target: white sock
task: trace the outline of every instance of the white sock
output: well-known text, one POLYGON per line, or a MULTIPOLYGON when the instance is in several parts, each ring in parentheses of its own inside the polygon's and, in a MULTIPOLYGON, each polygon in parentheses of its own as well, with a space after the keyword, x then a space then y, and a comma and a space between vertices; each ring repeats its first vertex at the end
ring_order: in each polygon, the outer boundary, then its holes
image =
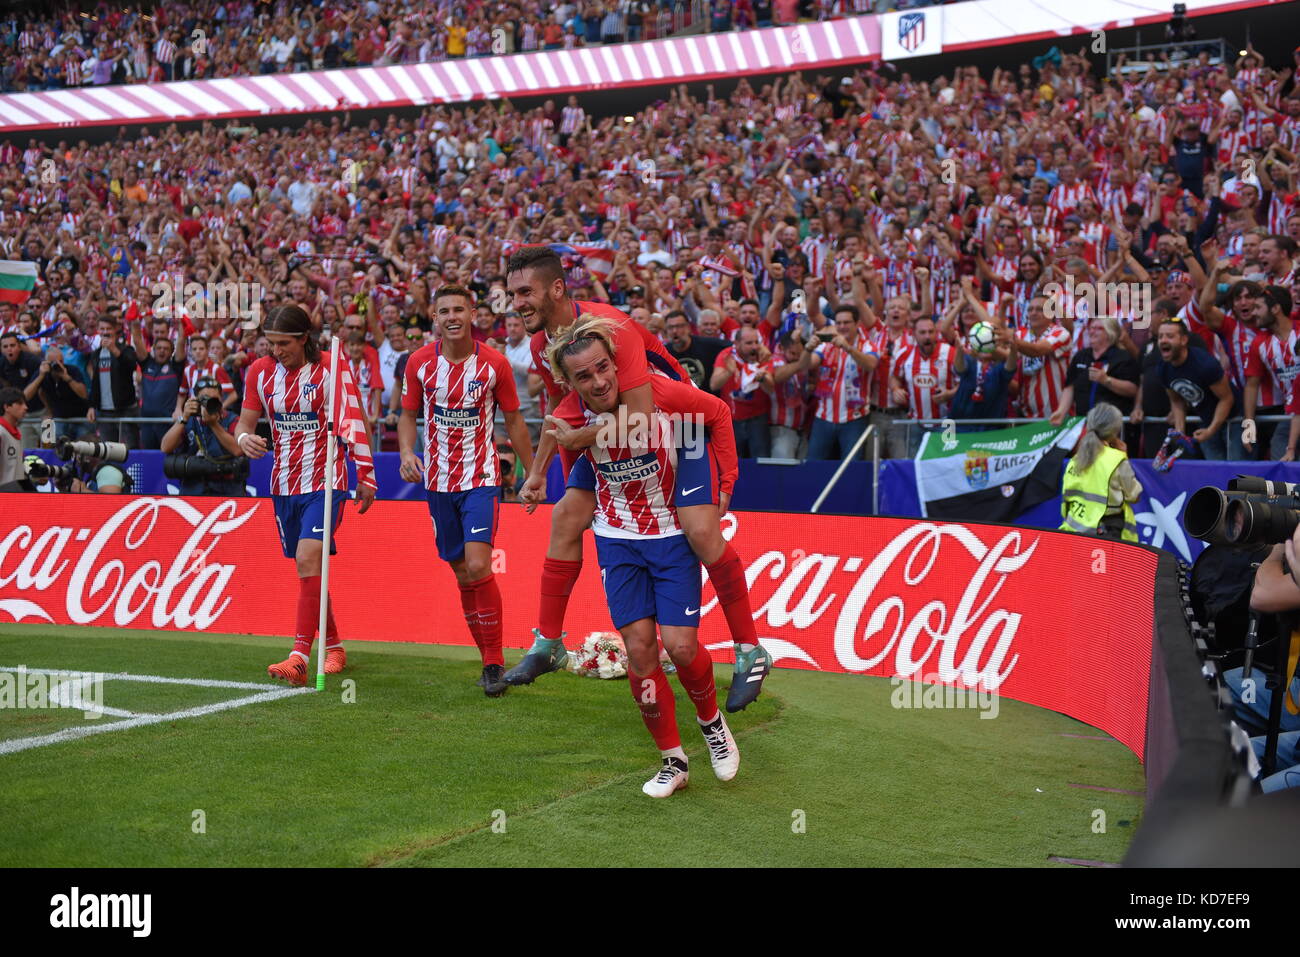
POLYGON ((752 651, 757 646, 752 643, 737 643, 736 646, 738 651, 745 653, 752 651))
POLYGON ((710 725, 717 721, 721 713, 720 711, 715 711, 715 714, 710 719, 706 720, 700 719, 697 717, 698 722, 702 727, 710 725))
POLYGON ((685 764, 688 760, 683 748, 679 746, 674 748, 666 750, 661 750, 661 758, 676 758, 685 764))
POLYGON ((291 652, 291 655, 296 655, 303 659, 304 662, 309 662, 309 657, 301 652, 295 650, 291 652))

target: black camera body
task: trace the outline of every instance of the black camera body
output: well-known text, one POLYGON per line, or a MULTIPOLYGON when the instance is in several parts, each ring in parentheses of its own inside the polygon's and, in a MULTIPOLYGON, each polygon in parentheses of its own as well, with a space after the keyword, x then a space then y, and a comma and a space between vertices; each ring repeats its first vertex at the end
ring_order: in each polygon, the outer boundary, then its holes
POLYGON ((51 465, 43 461, 35 461, 27 464, 27 472, 28 478, 37 483, 43 483, 47 481, 53 481, 57 487, 70 485, 72 481, 78 477, 78 471, 76 467, 68 464, 58 465, 51 465))
POLYGON ((1188 501, 1184 514, 1184 524, 1189 534, 1209 543, 1242 547, 1279 544, 1291 538, 1300 524, 1300 486, 1283 482, 1275 482, 1252 476, 1239 476, 1229 481, 1227 491, 1208 485, 1194 493, 1188 501))

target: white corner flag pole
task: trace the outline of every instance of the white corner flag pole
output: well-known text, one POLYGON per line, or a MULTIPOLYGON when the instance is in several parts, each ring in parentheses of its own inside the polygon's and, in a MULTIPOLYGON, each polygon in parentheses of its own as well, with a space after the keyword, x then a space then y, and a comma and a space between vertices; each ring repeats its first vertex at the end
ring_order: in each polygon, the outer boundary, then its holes
POLYGON ((325 688, 326 631, 328 608, 328 591, 332 527, 333 487, 336 447, 336 424, 334 420, 335 401, 340 357, 340 345, 338 336, 332 336, 330 348, 330 359, 329 386, 327 394, 326 425, 327 450, 326 455, 326 479, 323 528, 323 550, 321 566, 321 585, 317 656, 316 690, 322 692, 325 688))

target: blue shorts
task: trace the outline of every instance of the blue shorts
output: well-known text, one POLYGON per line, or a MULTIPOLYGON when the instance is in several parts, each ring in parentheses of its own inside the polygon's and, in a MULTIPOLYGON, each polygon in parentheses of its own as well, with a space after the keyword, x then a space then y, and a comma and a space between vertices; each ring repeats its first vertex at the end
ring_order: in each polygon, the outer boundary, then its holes
MULTIPOLYGON (((273 507, 284 555, 289 558, 295 558, 299 540, 323 540, 324 524, 325 492, 321 491, 292 495, 271 495, 273 507)), ((331 530, 330 555, 338 554, 334 537, 341 523, 343 506, 350 494, 345 490, 334 490, 332 506, 333 516, 331 530)))
POLYGON ((699 561, 683 534, 657 539, 629 539, 595 536, 602 581, 613 624, 618 629, 644 618, 654 618, 660 626, 699 627, 701 601, 701 573, 699 561))
MULTIPOLYGON (((672 506, 676 508, 707 504, 720 504, 719 475, 712 443, 706 438, 693 447, 679 448, 677 452, 677 467, 672 506)), ((590 460, 586 455, 582 455, 573 466, 569 474, 566 487, 594 492, 596 488, 595 472, 590 460)))
POLYGON ((500 486, 491 486, 456 492, 426 491, 429 511, 434 523, 437 551, 440 559, 450 562, 459 560, 464 557, 465 543, 470 541, 483 542, 491 546, 497 524, 500 499, 500 486))

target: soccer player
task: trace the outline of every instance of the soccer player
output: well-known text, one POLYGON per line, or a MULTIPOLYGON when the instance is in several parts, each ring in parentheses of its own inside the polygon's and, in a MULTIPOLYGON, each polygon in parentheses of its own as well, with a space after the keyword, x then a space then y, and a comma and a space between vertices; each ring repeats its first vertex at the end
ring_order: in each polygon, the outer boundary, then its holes
MULTIPOLYGON (((687 541, 674 504, 680 499, 680 473, 690 462, 687 448, 676 448, 673 425, 682 415, 701 418, 711 433, 724 494, 730 495, 738 469, 729 411, 719 399, 686 383, 655 376, 650 381, 654 414, 646 421, 650 435, 634 447, 619 439, 612 447, 589 446, 570 472, 569 485, 593 492, 598 502, 593 525, 604 590, 613 623, 623 637, 628 654, 630 687, 646 726, 661 752, 662 767, 642 788, 648 796, 664 799, 689 783, 689 769, 676 720, 674 695, 659 661, 656 625, 682 684, 692 701, 716 777, 725 782, 736 777, 740 754, 718 704, 710 654, 697 637, 701 594, 700 562, 687 541)), ((563 330, 548 349, 550 368, 576 390, 564 403, 577 406, 588 421, 619 410, 622 400, 614 325, 607 319, 586 313, 563 330)), ((547 417, 559 438, 572 428, 561 417, 547 417)), ((706 471, 713 466, 710 457, 695 455, 706 471)))
MULTIPOLYGON (((271 309, 263 328, 272 352, 249 366, 241 415, 235 429, 235 440, 251 460, 267 454, 268 443, 254 432, 263 412, 270 420, 275 455, 271 476, 272 501, 284 555, 295 560, 299 581, 296 633, 292 651, 286 660, 267 667, 269 676, 298 686, 306 683, 308 661, 319 620, 321 595, 321 561, 323 552, 326 446, 325 419, 328 410, 331 355, 322 353, 309 315, 295 304, 271 309)), ((348 428, 346 422, 337 422, 337 434, 351 451, 357 469, 359 513, 364 513, 374 500, 376 490, 371 454, 363 427, 348 428)), ((339 493, 333 498, 330 555, 337 553, 333 535, 339 527, 348 486, 345 456, 339 453, 334 460, 333 488, 339 493)), ((327 603, 325 673, 338 673, 345 667, 346 657, 330 607, 327 603)), ((345 407, 352 416, 360 418, 360 400, 350 382, 345 407)))
POLYGON ((458 582, 463 612, 484 665, 479 682, 489 697, 499 697, 508 686, 503 680, 501 592, 490 568, 502 483, 494 435, 495 410, 503 410, 507 432, 516 455, 529 467, 532 459, 531 441, 520 407, 513 371, 503 354, 474 340, 472 323, 476 305, 472 292, 458 285, 445 285, 436 292, 433 306, 442 338, 415 351, 406 363, 402 399, 403 412, 398 427, 402 479, 416 483, 424 473, 429 511, 434 523, 438 556, 450 565, 458 582), (424 411, 427 467, 415 454, 417 412, 424 411))
MULTIPOLYGON (((653 334, 608 304, 570 300, 566 290, 562 262, 548 247, 527 247, 512 254, 506 265, 508 292, 530 335, 535 366, 545 385, 550 407, 555 408, 566 392, 551 370, 546 352, 550 342, 584 313, 601 316, 611 320, 620 393, 628 422, 649 422, 653 407, 651 367, 679 382, 690 382, 688 375, 653 334)), ((720 519, 726 512, 731 495, 707 481, 684 485, 677 500, 679 522, 692 549, 707 569, 735 643, 735 672, 727 703, 728 713, 741 710, 758 697, 771 666, 769 653, 757 641, 744 567, 737 553, 721 536, 720 519)), ((505 682, 526 685, 541 675, 563 667, 567 654, 563 645, 563 621, 567 603, 582 568, 582 533, 592 523, 596 502, 593 493, 570 486, 552 512, 552 530, 542 574, 539 622, 533 646, 517 665, 505 673, 505 682)), ((543 498, 546 471, 557 447, 556 437, 545 430, 520 497, 532 509, 543 498)), ((583 425, 579 419, 559 447, 566 477, 581 451, 595 443, 601 424, 583 425)))

